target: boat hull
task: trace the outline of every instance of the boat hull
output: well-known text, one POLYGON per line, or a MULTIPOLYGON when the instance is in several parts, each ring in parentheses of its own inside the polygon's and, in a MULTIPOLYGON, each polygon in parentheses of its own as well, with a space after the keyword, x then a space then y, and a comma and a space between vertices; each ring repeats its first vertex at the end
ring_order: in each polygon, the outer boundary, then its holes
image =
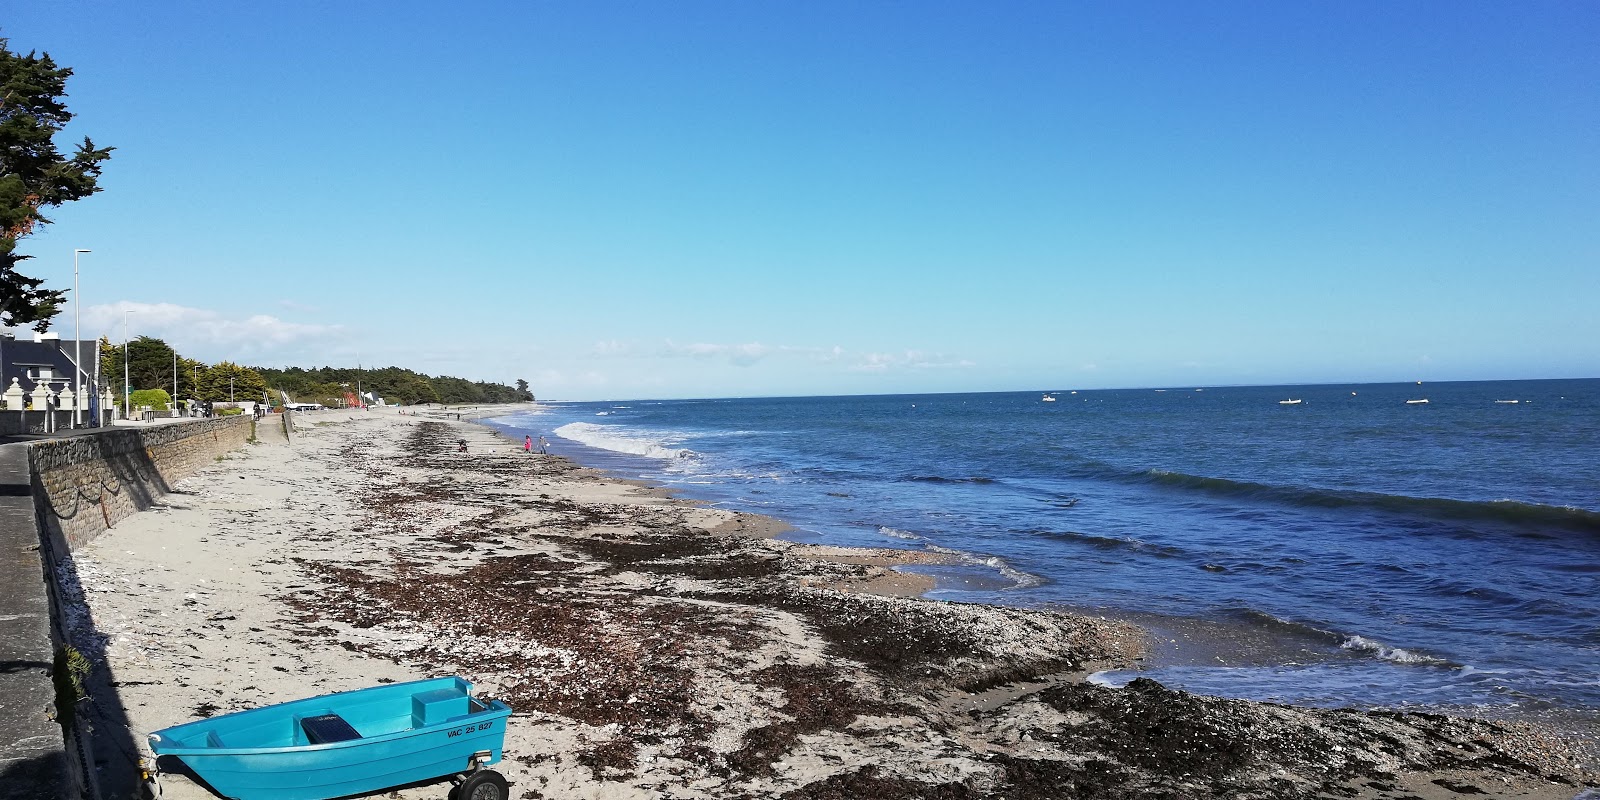
POLYGON ((240 800, 319 800, 369 792, 465 772, 500 760, 510 708, 496 700, 483 703, 470 699, 470 684, 458 678, 442 678, 323 696, 216 717, 170 728, 151 735, 151 750, 158 756, 174 756, 221 795, 240 800), (358 738, 317 743, 309 740, 306 723, 336 714, 358 738))

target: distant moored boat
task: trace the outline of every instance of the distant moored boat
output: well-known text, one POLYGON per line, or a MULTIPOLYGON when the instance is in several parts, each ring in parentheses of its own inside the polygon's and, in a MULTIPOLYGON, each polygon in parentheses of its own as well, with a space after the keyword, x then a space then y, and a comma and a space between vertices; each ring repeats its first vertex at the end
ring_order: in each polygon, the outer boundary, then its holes
POLYGON ((1296 405, 1304 403, 1303 399, 1284 399, 1277 402, 1281 405, 1296 405))
POLYGON ((1420 399, 1410 399, 1405 401, 1406 404, 1426 404, 1430 401, 1426 398, 1422 398, 1420 399))

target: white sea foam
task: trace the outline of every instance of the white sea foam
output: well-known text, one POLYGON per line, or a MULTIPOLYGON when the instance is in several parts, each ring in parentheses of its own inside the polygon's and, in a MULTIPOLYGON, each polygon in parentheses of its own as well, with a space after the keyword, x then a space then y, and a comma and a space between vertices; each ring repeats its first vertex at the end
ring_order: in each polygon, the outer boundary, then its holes
POLYGON ((925 537, 914 533, 885 526, 880 526, 878 530, 880 534, 890 537, 906 540, 917 541, 926 541, 925 537))
POLYGON ((553 432, 558 436, 594 448, 660 459, 680 459, 694 456, 694 451, 684 448, 671 447, 676 441, 660 434, 648 434, 624 430, 615 426, 578 422, 557 427, 553 432))
POLYGON ((1445 662, 1441 659, 1397 648, 1392 648, 1370 639, 1357 635, 1353 635, 1346 638, 1340 647, 1343 649, 1370 653, 1379 659, 1406 664, 1437 664, 1445 662))
POLYGON ((1015 583, 1010 589, 1022 589, 1040 586, 1045 582, 1042 577, 1016 569, 1003 559, 998 557, 991 557, 981 560, 984 564, 997 570, 1002 575, 1015 583))
POLYGON ((518 413, 500 417, 489 418, 487 421, 513 427, 536 422, 536 418, 550 413, 550 409, 543 407, 535 407, 521 410, 518 413))
POLYGON ((1092 673, 1086 677, 1086 681, 1091 684, 1112 688, 1121 688, 1131 681, 1136 675, 1130 671, 1118 670, 1106 670, 1092 673))
POLYGON ((991 568, 1013 583, 1007 590, 1031 588, 1042 585, 1046 582, 1042 577, 1015 569, 1005 559, 995 556, 979 556, 962 551, 930 544, 926 548, 931 551, 957 556, 966 564, 991 568))

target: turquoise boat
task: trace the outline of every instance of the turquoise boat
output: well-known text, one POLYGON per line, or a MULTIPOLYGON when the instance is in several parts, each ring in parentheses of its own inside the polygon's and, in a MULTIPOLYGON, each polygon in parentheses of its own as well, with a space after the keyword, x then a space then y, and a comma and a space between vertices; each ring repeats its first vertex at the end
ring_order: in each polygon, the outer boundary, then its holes
POLYGON ((238 800, 319 800, 356 795, 449 776, 457 781, 451 796, 463 800, 505 800, 508 793, 505 778, 483 767, 500 761, 510 708, 501 701, 472 697, 472 684, 456 676, 367 688, 304 699, 194 721, 152 733, 147 737, 159 771, 165 757, 176 758, 220 795, 238 800))

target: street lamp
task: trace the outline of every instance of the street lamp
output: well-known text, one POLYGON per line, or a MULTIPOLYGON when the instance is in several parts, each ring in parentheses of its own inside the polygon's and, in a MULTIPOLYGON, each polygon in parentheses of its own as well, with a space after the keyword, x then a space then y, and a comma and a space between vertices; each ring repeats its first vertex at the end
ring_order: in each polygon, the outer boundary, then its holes
POLYGON ((83 397, 81 391, 81 375, 83 371, 81 363, 81 335, 79 331, 79 310, 81 306, 81 297, 79 291, 79 258, 81 254, 92 252, 88 249, 74 249, 74 287, 73 296, 74 318, 74 372, 73 387, 74 391, 73 406, 74 410, 73 427, 77 427, 81 422, 81 409, 83 397))
POLYGON ((131 390, 129 368, 129 354, 128 315, 137 312, 134 310, 125 310, 124 323, 124 337, 125 341, 124 354, 124 373, 123 377, 124 389, 124 419, 131 419, 130 396, 131 390))

